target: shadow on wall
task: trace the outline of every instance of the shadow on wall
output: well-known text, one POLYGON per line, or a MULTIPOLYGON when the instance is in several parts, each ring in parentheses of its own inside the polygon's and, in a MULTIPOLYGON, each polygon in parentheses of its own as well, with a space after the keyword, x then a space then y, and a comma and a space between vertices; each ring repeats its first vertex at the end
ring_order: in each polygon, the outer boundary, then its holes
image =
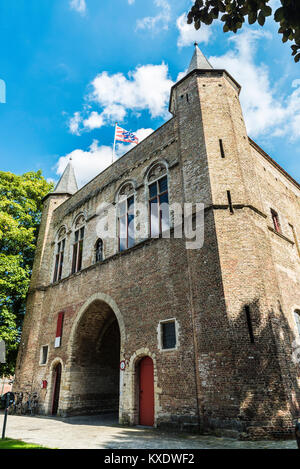
MULTIPOLYGON (((232 324, 233 339, 238 339, 233 341, 233 357, 234 369, 232 383, 234 390, 235 402, 239 408, 238 423, 239 430, 243 432, 241 436, 245 438, 260 439, 269 436, 280 438, 290 437, 294 434, 295 419, 300 416, 300 390, 299 386, 300 364, 294 361, 295 353, 295 335, 286 318, 278 301, 277 311, 271 310, 267 318, 262 315, 259 299, 243 307, 238 317, 232 324)), ((210 423, 221 424, 213 419, 209 419, 210 423)))

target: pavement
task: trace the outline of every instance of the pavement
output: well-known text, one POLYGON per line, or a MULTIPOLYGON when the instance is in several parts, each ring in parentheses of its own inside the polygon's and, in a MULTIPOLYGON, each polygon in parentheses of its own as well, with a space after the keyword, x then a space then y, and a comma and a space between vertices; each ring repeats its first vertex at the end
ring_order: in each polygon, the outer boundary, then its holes
MULTIPOLYGON (((151 428, 135 427, 126 427, 119 425, 113 416, 88 416, 63 418, 39 416, 22 416, 8 415, 6 434, 9 438, 18 439, 50 448, 65 449, 191 449, 297 449, 296 440, 268 441, 240 441, 235 439, 182 433, 170 433, 151 428)), ((2 428, 3 414, 0 414, 0 429, 2 428)))

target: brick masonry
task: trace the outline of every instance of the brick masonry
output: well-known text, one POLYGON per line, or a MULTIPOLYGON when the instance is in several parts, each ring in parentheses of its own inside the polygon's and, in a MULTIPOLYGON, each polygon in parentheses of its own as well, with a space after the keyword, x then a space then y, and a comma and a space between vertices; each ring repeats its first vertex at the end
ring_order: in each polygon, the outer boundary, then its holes
POLYGON ((292 343, 298 334, 293 312, 300 308, 300 258, 297 242, 300 236, 299 213, 299 185, 252 141, 248 139, 239 100, 239 85, 223 70, 194 70, 174 86, 171 92, 170 109, 174 117, 73 195, 50 194, 45 201, 16 372, 15 389, 39 391, 40 413, 51 413, 54 384, 54 369, 59 362, 62 367, 59 406, 59 414, 64 415, 119 410, 120 423, 139 424, 139 388, 138 363, 144 356, 151 356, 154 368, 155 425, 215 432, 230 432, 252 438, 288 435, 293 427, 293 419, 299 412, 299 365, 292 361, 292 343), (128 182, 132 182, 136 202, 147 202, 147 174, 160 161, 167 167, 170 203, 200 202, 205 204, 205 240, 202 249, 186 250, 184 239, 138 239, 134 247, 119 254, 116 240, 104 241, 104 261, 95 263, 97 208, 101 202, 115 203, 118 191, 128 182), (72 251, 75 222, 81 214, 84 218, 85 230, 82 271, 71 275, 72 251), (174 350, 162 350, 158 337, 160 321, 176 318, 178 345, 174 350), (52 284, 57 234, 63 225, 66 230, 66 244, 62 280, 52 284), (61 347, 54 348, 57 317, 63 310, 64 320, 61 347), (282 234, 275 233, 270 208, 279 214, 282 234), (250 339, 245 310, 247 304, 251 314, 254 344, 250 339), (49 345, 47 364, 39 364, 42 345, 49 345), (119 360, 126 362, 125 371, 119 372, 119 360), (222 139, 225 158, 221 157, 219 139, 222 139), (48 380, 47 389, 41 389, 41 380, 48 380), (230 211, 228 191, 230 191, 232 206, 230 211))

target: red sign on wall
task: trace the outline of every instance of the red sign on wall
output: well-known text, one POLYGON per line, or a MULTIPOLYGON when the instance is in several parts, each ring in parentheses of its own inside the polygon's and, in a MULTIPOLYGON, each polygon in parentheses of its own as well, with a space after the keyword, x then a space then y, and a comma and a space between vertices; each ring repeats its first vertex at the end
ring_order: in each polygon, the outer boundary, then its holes
POLYGON ((126 364, 125 360, 122 360, 120 363, 120 370, 123 371, 125 370, 126 366, 126 364))

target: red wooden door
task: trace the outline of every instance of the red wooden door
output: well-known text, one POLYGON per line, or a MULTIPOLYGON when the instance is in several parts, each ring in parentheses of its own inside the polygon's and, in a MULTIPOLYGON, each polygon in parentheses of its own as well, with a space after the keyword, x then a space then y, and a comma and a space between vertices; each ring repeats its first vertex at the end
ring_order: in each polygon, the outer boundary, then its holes
POLYGON ((61 372, 62 368, 60 362, 56 367, 54 373, 54 387, 53 396, 52 411, 52 415, 57 415, 58 408, 59 402, 60 387, 61 379, 61 372))
POLYGON ((140 425, 150 426, 154 426, 154 383, 153 362, 150 357, 145 357, 140 361, 139 368, 139 421, 140 425))

